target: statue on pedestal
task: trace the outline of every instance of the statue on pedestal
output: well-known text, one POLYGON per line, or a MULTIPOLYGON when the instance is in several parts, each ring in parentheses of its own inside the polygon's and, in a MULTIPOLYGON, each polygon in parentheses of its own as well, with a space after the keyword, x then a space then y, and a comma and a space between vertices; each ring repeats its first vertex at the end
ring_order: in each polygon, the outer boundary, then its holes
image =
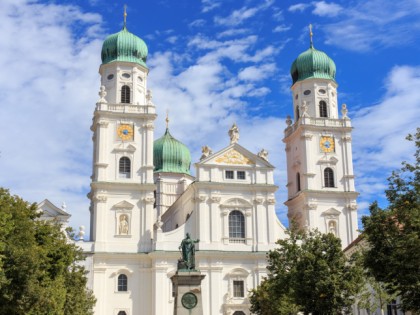
POLYGON ((182 259, 179 260, 178 266, 178 270, 180 269, 195 270, 195 243, 199 243, 199 239, 195 240, 191 238, 189 233, 186 233, 186 238, 182 240, 181 244, 179 247, 182 253, 182 259))

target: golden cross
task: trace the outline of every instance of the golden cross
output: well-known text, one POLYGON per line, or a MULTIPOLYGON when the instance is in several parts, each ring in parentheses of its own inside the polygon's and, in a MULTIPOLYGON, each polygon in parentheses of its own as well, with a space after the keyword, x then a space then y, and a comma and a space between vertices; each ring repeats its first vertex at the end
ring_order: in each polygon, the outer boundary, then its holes
POLYGON ((126 24, 127 14, 127 6, 125 3, 124 8, 124 28, 126 28, 126 24))
POLYGON ((166 127, 168 130, 169 122, 169 111, 167 108, 166 113, 166 120, 165 118, 166 123, 166 127))
POLYGON ((313 47, 313 35, 312 28, 312 24, 309 24, 309 28, 310 42, 310 47, 313 47))

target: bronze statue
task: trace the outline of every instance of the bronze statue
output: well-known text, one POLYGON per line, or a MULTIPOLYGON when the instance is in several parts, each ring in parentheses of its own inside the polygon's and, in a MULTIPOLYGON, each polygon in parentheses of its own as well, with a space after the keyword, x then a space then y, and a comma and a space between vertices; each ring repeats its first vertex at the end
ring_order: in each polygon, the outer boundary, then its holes
POLYGON ((182 252, 182 260, 179 265, 178 269, 183 269, 194 270, 195 268, 195 243, 199 243, 199 239, 195 240, 191 238, 189 233, 186 233, 186 238, 182 240, 181 244, 179 248, 182 252), (181 268, 180 267, 181 264, 181 268))

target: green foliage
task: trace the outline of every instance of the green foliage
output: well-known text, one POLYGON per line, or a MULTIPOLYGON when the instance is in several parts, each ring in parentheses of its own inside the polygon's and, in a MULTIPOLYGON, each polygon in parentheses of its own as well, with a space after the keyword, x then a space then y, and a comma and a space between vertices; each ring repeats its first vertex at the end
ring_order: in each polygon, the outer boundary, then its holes
POLYGON ((322 234, 318 231, 304 232, 293 228, 288 232, 289 238, 276 242, 280 246, 268 253, 268 276, 256 289, 251 292, 251 311, 259 315, 287 315, 296 314, 300 311, 306 314, 321 315, 335 315, 349 312, 355 296, 361 289, 363 285, 363 271, 360 265, 354 264, 347 260, 342 251, 340 240, 331 234, 322 234))
POLYGON ((76 263, 84 259, 83 254, 76 246, 70 243, 57 224, 40 220, 37 211, 36 204, 30 204, 15 196, 11 196, 7 190, 0 188, 0 314, 27 314, 31 315, 50 314, 74 314, 79 315, 92 314, 92 310, 95 300, 91 292, 86 289, 86 277, 84 268, 76 263))
POLYGON ((365 236, 370 246, 365 255, 365 265, 376 280, 384 284, 388 293, 400 296, 403 308, 420 314, 420 189, 420 127, 414 135, 408 135, 407 140, 415 142, 416 148, 414 165, 404 161, 401 170, 393 172, 389 180, 389 186, 385 193, 390 205, 385 209, 381 209, 375 201, 370 207, 370 216, 362 218, 365 236))

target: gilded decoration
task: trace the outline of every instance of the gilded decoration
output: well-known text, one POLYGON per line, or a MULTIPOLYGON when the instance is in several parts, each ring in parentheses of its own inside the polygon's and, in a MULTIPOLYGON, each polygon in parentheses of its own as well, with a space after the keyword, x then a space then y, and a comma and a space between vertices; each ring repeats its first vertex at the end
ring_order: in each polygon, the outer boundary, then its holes
POLYGON ((255 163, 237 151, 235 150, 230 150, 218 158, 214 159, 216 163, 224 164, 245 165, 252 165, 255 163))

